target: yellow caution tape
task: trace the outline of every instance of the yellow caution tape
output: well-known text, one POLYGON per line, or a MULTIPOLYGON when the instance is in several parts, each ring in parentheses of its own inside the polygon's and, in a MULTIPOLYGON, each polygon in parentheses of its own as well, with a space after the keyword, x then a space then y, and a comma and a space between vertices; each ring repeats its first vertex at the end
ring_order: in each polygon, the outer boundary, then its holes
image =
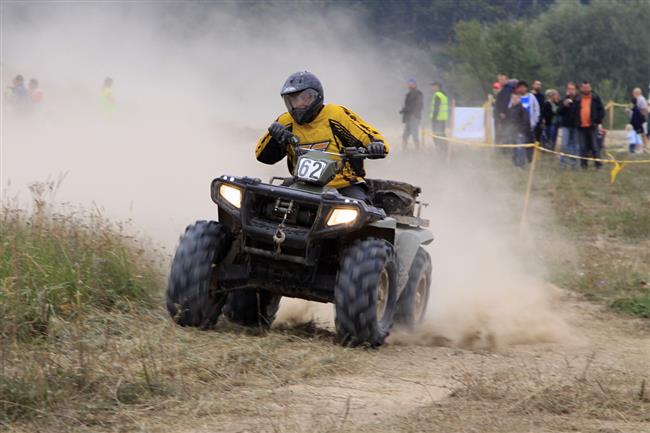
POLYGON ((611 107, 616 107, 629 108, 630 106, 630 104, 617 103, 612 101, 609 101, 605 106, 606 110, 607 109, 611 107))
POLYGON ((456 144, 467 145, 475 147, 503 148, 525 148, 534 147, 537 145, 535 143, 515 144, 493 144, 481 142, 475 142, 456 139, 448 137, 431 134, 432 138, 444 140, 456 144))
POLYGON ((556 151, 544 148, 537 143, 513 144, 492 144, 481 142, 475 142, 450 138, 431 134, 432 137, 437 140, 444 140, 452 143, 484 148, 533 148, 551 154, 581 160, 599 162, 605 164, 614 164, 610 173, 610 183, 614 184, 618 175, 627 164, 650 164, 650 160, 616 160, 612 154, 608 152, 609 159, 586 157, 556 151))
POLYGON ((608 156, 613 160, 614 160, 614 166, 611 171, 610 174, 610 183, 614 185, 616 178, 620 171, 622 171, 626 163, 625 162, 621 163, 615 160, 612 154, 608 152, 608 156))

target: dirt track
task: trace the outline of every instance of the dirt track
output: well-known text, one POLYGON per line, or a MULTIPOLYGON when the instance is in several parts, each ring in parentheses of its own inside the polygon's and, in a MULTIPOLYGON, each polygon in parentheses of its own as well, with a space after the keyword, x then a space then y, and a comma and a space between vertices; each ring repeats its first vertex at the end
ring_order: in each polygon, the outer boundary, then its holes
POLYGON ((620 318, 598 307, 566 294, 562 298, 563 312, 574 331, 574 336, 562 343, 515 346, 492 352, 433 346, 404 346, 392 344, 363 356, 365 363, 356 374, 302 381, 281 388, 248 390, 255 393, 256 415, 234 419, 228 416, 210 416, 185 431, 198 432, 370 431, 376 432, 417 431, 514 431, 650 432, 650 383, 642 395, 643 380, 650 380, 650 328, 641 321, 620 318))

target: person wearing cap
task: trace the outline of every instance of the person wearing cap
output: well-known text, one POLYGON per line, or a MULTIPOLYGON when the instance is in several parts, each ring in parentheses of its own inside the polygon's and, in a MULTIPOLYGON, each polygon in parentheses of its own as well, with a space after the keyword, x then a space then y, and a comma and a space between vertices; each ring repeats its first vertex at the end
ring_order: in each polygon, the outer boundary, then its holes
MULTIPOLYGON (((449 111, 447 95, 443 92, 439 82, 433 82, 431 83, 433 94, 431 105, 430 118, 432 122, 432 131, 434 135, 445 137, 449 111)), ((448 143, 443 139, 436 140, 434 137, 434 144, 444 149, 448 143)))
MULTIPOLYGON (((290 75, 283 86, 281 92, 287 111, 279 116, 257 143, 256 150, 256 157, 258 161, 268 164, 273 164, 287 157, 289 172, 294 173, 297 158, 292 140, 294 136, 298 138, 300 147, 337 153, 343 153, 346 148, 366 147, 369 159, 382 159, 388 154, 389 146, 380 132, 346 107, 334 104, 324 104, 324 91, 320 81, 313 73, 305 71, 290 75)), ((327 184, 345 196, 368 202, 368 188, 364 180, 365 172, 362 158, 345 163, 343 169, 327 184)))
POLYGON ((402 144, 404 149, 406 149, 408 142, 408 138, 410 135, 416 148, 419 148, 419 128, 423 103, 423 96, 421 91, 417 88, 417 84, 415 78, 410 78, 407 82, 407 86, 409 90, 406 95, 403 108, 400 111, 404 125, 404 130, 402 138, 402 144))

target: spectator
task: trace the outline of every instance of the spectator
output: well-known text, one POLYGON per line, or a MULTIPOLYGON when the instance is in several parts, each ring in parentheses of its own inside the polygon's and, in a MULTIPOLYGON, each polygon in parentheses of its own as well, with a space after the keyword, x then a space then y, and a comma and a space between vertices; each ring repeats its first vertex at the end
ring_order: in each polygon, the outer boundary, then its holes
MULTIPOLYGON (((538 125, 540 117, 540 107, 534 95, 528 91, 528 84, 524 81, 518 81, 516 85, 515 93, 519 95, 522 107, 527 111, 529 118, 531 132, 534 132, 537 125, 538 125)), ((533 148, 526 148, 529 162, 532 161, 533 152, 534 152, 533 148)), ((534 135, 529 135, 530 141, 531 143, 534 139, 534 135)))
POLYGON ((29 107, 30 98, 29 93, 24 84, 24 77, 21 75, 17 75, 13 80, 12 84, 13 84, 10 88, 10 98, 9 103, 14 107, 15 112, 23 114, 28 111, 29 107))
POLYGON ((544 130, 542 144, 546 149, 555 150, 558 128, 558 111, 560 103, 560 95, 558 91, 554 89, 549 89, 546 93, 546 99, 541 110, 544 126, 544 130))
MULTIPOLYGON (((545 95, 542 91, 542 82, 539 80, 534 80, 531 88, 531 92, 537 100, 540 110, 544 106, 545 100, 545 95)), ((534 132, 535 141, 539 142, 543 141, 541 137, 544 129, 544 118, 540 116, 538 123, 535 125, 534 132)))
POLYGON ((492 84, 492 88, 493 96, 496 97, 499 93, 502 87, 501 83, 500 83, 497 81, 492 84))
MULTIPOLYGON (((432 133, 439 136, 446 136, 446 127, 449 113, 448 98, 446 94, 442 90, 440 83, 436 82, 431 83, 433 93, 430 116, 432 123, 432 133)), ((439 140, 434 139, 434 144, 444 150, 446 149, 447 143, 445 140, 437 139, 439 140)))
POLYGON ((638 147, 642 146, 642 142, 641 138, 637 132, 633 128, 631 124, 626 125, 627 139, 628 144, 630 153, 636 153, 638 147))
POLYGON ((102 101, 104 109, 107 113, 113 113, 115 106, 115 99, 113 93, 113 79, 109 77, 105 77, 101 93, 102 97, 102 101))
MULTIPOLYGON (((636 146, 636 153, 642 153, 646 145, 646 137, 644 132, 643 125, 646 119, 646 116, 642 114, 639 102, 638 97, 632 96, 631 101, 630 107, 628 110, 630 117, 630 124, 632 128, 635 133, 642 137, 642 141, 640 145, 636 146)), ((632 95, 636 94, 636 88, 632 95)), ((646 108, 647 110, 647 103, 646 108)))
POLYGON ((417 87, 416 79, 412 78, 407 81, 407 86, 409 90, 406 95, 404 105, 400 112, 402 115, 402 120, 405 125, 402 139, 403 148, 406 149, 408 141, 410 135, 416 148, 419 148, 419 127, 423 105, 423 96, 421 91, 417 87))
POLYGON ((29 82, 29 86, 28 84, 30 96, 32 103, 33 103, 37 104, 41 102, 43 98, 43 93, 42 89, 39 88, 39 84, 38 80, 32 78, 29 82))
MULTIPOLYGON (((636 105, 640 113, 641 119, 640 118, 641 126, 641 132, 640 132, 643 142, 644 148, 648 148, 648 136, 643 131, 643 123, 645 123, 649 116, 649 108, 648 101, 642 94, 641 88, 636 87, 633 91, 633 97, 636 98, 636 105)), ((646 123, 646 128, 647 128, 646 132, 650 132, 650 123, 646 123)))
POLYGON ((497 81, 500 85, 500 89, 496 96, 494 111, 495 127, 495 141, 502 144, 508 141, 504 132, 504 123, 507 116, 508 109, 511 102, 511 96, 514 90, 515 85, 514 80, 510 80, 506 74, 501 73, 497 75, 497 81))
MULTIPOLYGON (((584 81, 580 86, 580 93, 576 98, 572 106, 573 113, 575 117, 580 154, 583 158, 590 157, 601 159, 601 150, 597 136, 598 130, 602 128, 602 121, 604 117, 604 108, 600 97, 592 91, 591 85, 588 81, 584 81)), ((584 159, 580 161, 582 169, 588 169, 588 161, 584 159)), ((602 161, 595 161, 595 166, 598 170, 602 165, 602 161)))
MULTIPOLYGON (((650 138, 650 112, 649 111, 647 118, 646 125, 646 129, 647 135, 646 133, 647 138, 650 138)), ((646 101, 650 101, 650 83, 648 86, 649 91, 648 98, 646 101)))
MULTIPOLYGON (((509 106, 503 127, 504 139, 513 144, 525 144, 532 142, 532 131, 530 118, 528 112, 523 106, 521 102, 521 96, 517 93, 512 93, 509 106)), ((523 167, 526 163, 527 159, 526 152, 527 148, 513 148, 513 162, 516 167, 523 167)))
MULTIPOLYGON (((569 82, 566 86, 565 95, 558 108, 557 112, 559 129, 561 134, 561 151, 570 155, 579 155, 579 151, 577 137, 575 113, 572 108, 577 94, 575 83, 569 82)), ((563 156, 560 156, 560 167, 563 168, 569 164, 574 170, 577 166, 577 159, 563 156)))

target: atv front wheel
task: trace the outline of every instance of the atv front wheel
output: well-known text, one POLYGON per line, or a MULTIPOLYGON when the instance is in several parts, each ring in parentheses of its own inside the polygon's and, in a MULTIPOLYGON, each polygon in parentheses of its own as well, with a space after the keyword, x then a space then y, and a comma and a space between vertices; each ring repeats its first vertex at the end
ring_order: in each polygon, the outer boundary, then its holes
POLYGON ((412 328, 422 322, 425 315, 429 297, 432 268, 430 254, 420 247, 417 252, 409 272, 408 280, 397 304, 397 312, 395 318, 395 323, 408 328, 412 328))
POLYGON ((337 333, 342 343, 353 345, 367 344, 373 347, 381 346, 388 334, 396 311, 398 269, 393 246, 384 240, 373 239, 355 241, 344 254, 335 289, 336 316, 335 321, 337 333))
POLYGON ((228 297, 223 309, 224 314, 232 321, 243 326, 259 326, 263 328, 269 328, 274 320, 279 307, 281 296, 264 290, 255 291, 243 290, 239 290, 228 293, 228 297))
POLYGON ((229 231, 220 223, 212 221, 197 221, 195 224, 188 226, 178 245, 172 264, 166 295, 166 304, 168 312, 177 324, 205 329, 213 327, 216 323, 227 294, 217 294, 216 267, 226 256, 230 248, 231 238, 229 231))

